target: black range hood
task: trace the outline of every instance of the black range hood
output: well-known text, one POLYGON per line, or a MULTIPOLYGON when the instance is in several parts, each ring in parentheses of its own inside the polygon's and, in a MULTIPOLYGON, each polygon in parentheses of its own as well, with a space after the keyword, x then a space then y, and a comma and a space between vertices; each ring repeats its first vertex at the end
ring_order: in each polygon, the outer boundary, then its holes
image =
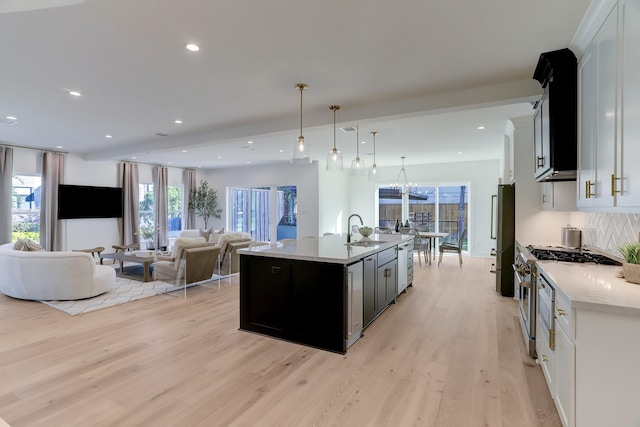
POLYGON ((537 181, 576 181, 577 171, 577 59, 571 50, 566 48, 541 54, 533 76, 535 80, 539 81, 544 90, 543 97, 533 106, 536 110, 534 117, 534 176, 537 181))

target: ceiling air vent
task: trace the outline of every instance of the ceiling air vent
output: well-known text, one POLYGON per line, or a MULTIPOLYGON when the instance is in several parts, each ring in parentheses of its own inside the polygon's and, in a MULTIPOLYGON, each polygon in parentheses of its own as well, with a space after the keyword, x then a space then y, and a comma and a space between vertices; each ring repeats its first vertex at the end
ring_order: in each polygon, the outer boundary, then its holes
POLYGON ((341 128, 340 128, 343 132, 347 133, 356 132, 356 127, 352 126, 346 126, 341 128))

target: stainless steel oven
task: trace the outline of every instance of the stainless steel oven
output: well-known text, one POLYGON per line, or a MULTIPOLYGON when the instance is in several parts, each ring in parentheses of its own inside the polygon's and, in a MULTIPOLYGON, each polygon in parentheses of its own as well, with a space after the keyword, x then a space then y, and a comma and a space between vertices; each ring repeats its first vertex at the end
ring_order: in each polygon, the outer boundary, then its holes
POLYGON ((516 294, 519 300, 520 322, 527 350, 532 357, 536 356, 535 348, 536 320, 537 306, 536 302, 537 298, 536 282, 537 278, 535 259, 528 249, 516 241, 513 269, 516 286, 516 294))
POLYGON ((555 347, 555 319, 554 315, 555 303, 555 290, 544 276, 543 274, 539 274, 537 279, 538 295, 538 312, 541 323, 539 330, 543 336, 537 337, 537 339, 545 340, 548 343, 549 349, 553 351, 555 347))

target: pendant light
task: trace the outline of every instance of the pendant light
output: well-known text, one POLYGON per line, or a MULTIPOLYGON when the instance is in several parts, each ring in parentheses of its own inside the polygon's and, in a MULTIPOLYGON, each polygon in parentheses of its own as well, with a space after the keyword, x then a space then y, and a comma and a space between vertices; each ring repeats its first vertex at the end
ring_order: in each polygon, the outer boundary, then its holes
POLYGON ((302 134, 302 92, 307 89, 307 85, 304 83, 299 83, 295 86, 300 92, 300 134, 297 141, 293 145, 290 162, 292 164, 310 164, 312 160, 309 145, 305 141, 304 137, 302 134))
POLYGON ((378 132, 376 131, 372 131, 371 134, 373 138, 373 164, 370 170, 369 169, 369 174, 368 176, 369 180, 374 180, 376 173, 377 175, 376 154, 376 136, 378 132))
MULTIPOLYGON (((402 166, 397 178, 396 183, 391 185, 392 189, 396 190, 399 194, 403 195, 409 193, 411 189, 412 185, 408 180, 405 169, 404 165, 404 161, 405 157, 401 157, 402 162, 402 166), (402 176, 402 181, 400 180, 402 176)), ((416 192, 417 190, 417 185, 414 185, 416 192)))
POLYGON ((351 170, 351 177, 357 177, 364 176, 365 171, 365 167, 364 160, 359 158, 359 143, 360 145, 359 136, 359 130, 356 124, 356 158, 352 161, 351 170))
POLYGON ((333 112, 333 141, 334 139, 333 149, 328 153, 327 158, 326 171, 339 172, 343 171, 343 160, 342 153, 336 149, 336 111, 340 109, 340 105, 332 105, 329 107, 333 112))

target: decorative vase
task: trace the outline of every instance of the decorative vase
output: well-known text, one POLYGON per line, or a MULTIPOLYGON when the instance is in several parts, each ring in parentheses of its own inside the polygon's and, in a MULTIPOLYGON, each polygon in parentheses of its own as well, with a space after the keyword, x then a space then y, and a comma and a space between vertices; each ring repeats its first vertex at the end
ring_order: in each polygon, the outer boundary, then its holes
POLYGON ((633 283, 640 284, 640 264, 633 264, 624 262, 623 265, 623 274, 626 281, 633 283))

